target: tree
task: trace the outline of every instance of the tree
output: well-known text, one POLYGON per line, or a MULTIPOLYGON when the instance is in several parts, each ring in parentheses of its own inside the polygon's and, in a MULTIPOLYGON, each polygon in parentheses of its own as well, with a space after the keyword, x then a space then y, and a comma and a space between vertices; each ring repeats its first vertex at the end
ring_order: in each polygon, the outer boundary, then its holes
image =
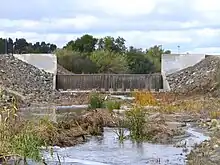
POLYGON ((126 56, 110 51, 100 50, 102 51, 95 51, 91 54, 90 59, 96 64, 98 68, 98 72, 101 73, 126 73, 128 70, 128 65, 127 61, 126 56))
POLYGON ((23 38, 19 39, 16 38, 16 40, 14 44, 15 45, 14 49, 15 47, 15 53, 21 54, 24 53, 28 53, 27 50, 28 44, 26 40, 26 39, 23 38))
POLYGON ((129 66, 130 73, 137 74, 146 74, 150 73, 155 72, 155 68, 154 64, 150 61, 144 52, 143 53, 141 49, 136 49, 132 47, 131 46, 129 50, 126 54, 128 62, 128 66, 129 66))
POLYGON ((9 53, 13 54, 14 50, 14 44, 12 39, 10 38, 9 37, 7 44, 7 50, 8 48, 7 53, 9 53))
POLYGON ((152 47, 151 47, 147 50, 146 51, 147 56, 155 66, 156 68, 156 72, 160 72, 161 70, 161 60, 162 54, 172 53, 170 52, 172 51, 166 50, 166 51, 161 48, 163 47, 156 45, 152 47))
POLYGON ((104 44, 104 50, 109 51, 115 51, 115 42, 114 38, 110 36, 107 36, 103 38, 104 44))
POLYGON ((95 63, 92 62, 88 57, 84 55, 79 52, 77 52, 65 49, 58 49, 55 54, 57 55, 58 63, 68 70, 73 72, 74 73, 78 74, 83 73, 96 73, 97 71, 97 69, 95 63))
POLYGON ((0 39, 0 53, 3 54, 5 53, 5 39, 1 38, 0 39))
POLYGON ((96 46, 98 39, 95 38, 91 35, 85 34, 87 35, 84 35, 80 38, 78 38, 74 41, 67 42, 69 43, 64 47, 67 48, 70 50, 77 51, 83 53, 90 53, 94 51, 95 51, 96 47, 96 46))
POLYGON ((126 51, 125 41, 127 40, 123 39, 125 38, 119 37, 117 39, 116 37, 115 44, 116 49, 115 47, 116 50, 115 51, 119 53, 125 53, 126 51))

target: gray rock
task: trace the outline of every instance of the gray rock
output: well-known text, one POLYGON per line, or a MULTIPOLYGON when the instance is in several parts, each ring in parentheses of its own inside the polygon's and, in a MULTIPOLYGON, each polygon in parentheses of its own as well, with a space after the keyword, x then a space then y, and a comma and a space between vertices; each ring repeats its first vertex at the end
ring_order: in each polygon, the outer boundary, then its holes
POLYGON ((15 91, 26 98, 28 101, 33 102, 46 102, 50 100, 50 99, 54 99, 56 95, 56 91, 53 91, 53 74, 48 73, 20 60, 16 58, 12 55, 0 55, 0 69, 1 67, 0 76, 0 87, 13 91, 15 91))
POLYGON ((171 90, 175 92, 188 94, 193 93, 199 94, 199 93, 203 94, 212 93, 214 97, 215 96, 220 96, 219 84, 220 80, 220 67, 219 69, 220 63, 220 58, 215 56, 209 56, 193 66, 184 69, 177 72, 171 74, 167 76, 167 79, 169 83, 171 90))

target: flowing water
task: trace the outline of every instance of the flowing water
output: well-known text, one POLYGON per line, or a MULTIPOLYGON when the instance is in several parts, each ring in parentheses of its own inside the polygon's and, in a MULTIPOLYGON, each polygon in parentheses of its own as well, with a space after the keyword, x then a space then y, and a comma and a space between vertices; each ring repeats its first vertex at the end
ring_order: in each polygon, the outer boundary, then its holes
MULTIPOLYGON (((159 164, 166 165, 184 165, 186 161, 186 152, 183 152, 183 148, 178 148, 171 145, 165 145, 146 143, 133 143, 129 139, 121 143, 117 140, 117 136, 112 128, 105 128, 104 132, 104 136, 100 137, 92 137, 88 142, 73 147, 63 148, 54 148, 54 158, 50 157, 49 154, 45 153, 47 164, 53 165, 58 163, 58 159, 56 154, 58 154, 62 165, 71 165, 69 164, 78 165, 147 165, 155 165, 159 164)), ((201 133, 194 129, 189 127, 187 130, 189 136, 183 140, 189 152, 196 143, 200 143, 205 140, 209 138, 201 133)))
MULTIPOLYGON (((54 147, 54 155, 52 158, 49 153, 44 153, 44 156, 48 165, 52 165, 59 164, 57 153, 62 165, 126 165, 155 165, 159 164, 164 165, 184 165, 186 161, 186 154, 189 153, 193 146, 200 143, 205 140, 210 139, 202 133, 195 129, 188 127, 186 132, 189 135, 179 142, 185 144, 185 150, 187 147, 188 152, 183 152, 184 148, 178 147, 174 147, 174 145, 164 145, 147 143, 147 142, 137 144, 129 140, 127 140, 122 143, 119 142, 113 128, 104 128, 104 136, 100 137, 92 137, 88 142, 73 147, 63 148, 54 147)), ((89 105, 73 105, 71 106, 60 106, 56 107, 58 114, 66 112, 80 112, 89 105)), ((134 99, 131 97, 125 97, 121 98, 121 95, 119 99, 130 100, 134 99)), ((119 96, 112 96, 118 98, 119 96)), ((36 164, 32 162, 31 164, 36 164)))

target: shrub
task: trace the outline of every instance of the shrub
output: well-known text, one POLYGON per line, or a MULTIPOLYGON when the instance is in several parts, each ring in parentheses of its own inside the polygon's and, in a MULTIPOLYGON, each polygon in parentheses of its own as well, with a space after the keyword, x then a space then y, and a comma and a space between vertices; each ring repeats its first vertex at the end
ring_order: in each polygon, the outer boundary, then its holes
MULTIPOLYGON (((7 106, 0 106, 0 112, 2 120, 0 122, 0 152, 1 158, 0 158, 3 162, 7 161, 7 158, 10 157, 16 156, 23 159, 25 164, 27 164, 26 160, 31 159, 35 161, 41 161, 42 159, 40 147, 46 145, 43 140, 41 136, 38 136, 34 130, 36 123, 32 122, 28 122, 17 120, 19 119, 17 115, 17 104, 15 97, 14 98, 13 96, 11 104, 9 102, 7 106)), ((0 97, 0 103, 4 103, 5 101, 3 97, 0 97)), ((0 95, 3 94, 1 90, 0 95)))
POLYGON ((105 102, 105 107, 111 112, 115 109, 120 109, 121 105, 121 102, 119 101, 110 100, 105 102))
POLYGON ((104 103, 104 100, 101 96, 101 95, 95 92, 94 92, 90 94, 89 99, 89 108, 91 109, 102 108, 104 103))
POLYGON ((146 123, 145 118, 145 113, 143 109, 139 107, 136 107, 128 111, 126 111, 126 119, 128 126, 127 124, 129 131, 130 129, 130 136, 132 139, 137 141, 142 140, 145 138, 144 131, 144 127, 146 123))
POLYGON ((153 106, 157 105, 158 103, 156 99, 151 92, 139 91, 134 92, 133 94, 135 98, 135 102, 137 105, 144 106, 152 105, 153 106))

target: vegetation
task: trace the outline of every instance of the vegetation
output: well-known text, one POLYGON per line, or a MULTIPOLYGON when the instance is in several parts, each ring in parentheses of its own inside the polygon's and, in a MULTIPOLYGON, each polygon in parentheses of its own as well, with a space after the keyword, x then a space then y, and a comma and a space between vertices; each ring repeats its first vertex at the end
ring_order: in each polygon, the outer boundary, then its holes
POLYGON ((90 109, 103 108, 104 106, 104 98, 99 94, 95 92, 94 92, 90 94, 89 99, 89 107, 90 109))
POLYGON ((126 127, 125 129, 126 125, 125 120, 122 119, 118 121, 117 128, 115 131, 115 132, 117 136, 119 141, 122 142, 127 138, 126 133, 125 135, 126 131, 126 127))
POLYGON ((130 132, 130 135, 131 139, 138 141, 143 140, 145 139, 144 128, 146 123, 145 114, 144 110, 143 109, 139 107, 136 107, 131 110, 127 111, 126 112, 126 116, 127 126, 130 132))
POLYGON ((150 106, 148 105, 154 106, 158 104, 158 102, 151 92, 141 91, 137 91, 133 93, 134 99, 135 97, 135 102, 137 105, 144 106, 150 106))
MULTIPOLYGON (((12 98, 12 103, 7 105, 8 106, 1 106, 0 109, 1 118, 0 127, 0 150, 1 160, 6 161, 7 157, 16 156, 23 159, 24 163, 27 164, 26 159, 31 159, 35 161, 40 161, 42 160, 41 151, 41 146, 45 146, 46 144, 44 140, 39 136, 36 134, 35 129, 35 124, 30 122, 28 122, 20 121, 17 116, 17 111, 16 102, 14 98, 12 98)), ((0 102, 4 102, 2 93, 1 92, 0 102)))
POLYGON ((65 68, 74 73, 135 73, 133 74, 142 73, 148 74, 146 73, 160 72, 161 55, 164 53, 168 54, 172 53, 168 50, 163 50, 161 46, 157 45, 145 50, 138 48, 134 48, 133 46, 127 47, 125 45, 126 40, 121 37, 113 38, 115 37, 108 36, 101 38, 95 38, 93 35, 86 34, 74 40, 69 41, 63 48, 59 49, 57 47, 55 44, 47 43, 43 41, 41 42, 31 43, 27 42, 25 38, 15 39, 14 41, 10 38, 6 39, 0 38, 0 54, 7 53, 15 54, 16 53, 50 53, 55 52, 58 58, 58 63, 62 65, 65 68))
POLYGON ((71 41, 67 43, 67 45, 62 49, 56 52, 59 57, 58 63, 62 64, 66 68, 70 68, 67 66, 72 66, 71 71, 75 73, 135 73, 147 73, 160 72, 161 55, 164 53, 168 54, 172 53, 168 50, 163 50, 161 46, 156 45, 146 50, 139 49, 132 46, 128 47, 125 46, 125 39, 119 37, 115 39, 115 38, 108 36, 101 38, 96 38, 91 35, 86 34, 81 37, 71 41), (66 60, 68 55, 70 59, 75 58, 75 64, 70 60, 66 60), (78 68, 76 64, 80 65, 80 69, 75 69, 78 68), (86 63, 87 65, 82 66, 81 63, 86 63), (65 53, 65 56, 60 55, 65 53))
POLYGON ((113 100, 109 100, 105 102, 105 105, 107 109, 111 112, 115 109, 120 109, 121 105, 121 103, 122 102, 113 100))
POLYGON ((37 42, 33 44, 26 41, 26 39, 22 38, 18 39, 16 38, 14 42, 11 38, 7 39, 0 38, 0 54, 7 53, 14 53, 12 54, 19 53, 17 54, 24 53, 50 53, 56 50, 57 48, 58 47, 54 44, 47 43, 43 41, 44 42, 37 42))

